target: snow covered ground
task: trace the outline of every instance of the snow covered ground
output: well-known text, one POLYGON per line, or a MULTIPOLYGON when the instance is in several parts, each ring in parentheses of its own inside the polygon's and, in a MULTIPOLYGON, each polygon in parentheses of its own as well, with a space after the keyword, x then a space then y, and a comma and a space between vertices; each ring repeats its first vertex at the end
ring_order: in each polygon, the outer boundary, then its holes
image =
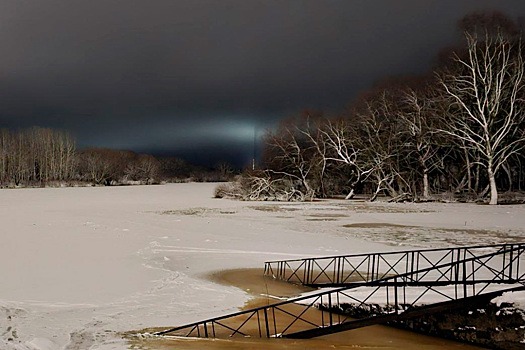
POLYGON ((515 242, 523 239, 525 224, 525 206, 485 206, 470 204, 392 204, 337 201, 319 201, 311 203, 294 203, 242 202, 211 198, 215 184, 192 184, 153 186, 0 190, 0 349, 54 350, 59 349, 127 349, 126 342, 118 336, 119 332, 155 326, 173 326, 237 310, 249 296, 237 288, 215 284, 201 277, 212 271, 236 268, 262 267, 265 260, 404 249, 411 247, 440 247, 452 245, 515 242))

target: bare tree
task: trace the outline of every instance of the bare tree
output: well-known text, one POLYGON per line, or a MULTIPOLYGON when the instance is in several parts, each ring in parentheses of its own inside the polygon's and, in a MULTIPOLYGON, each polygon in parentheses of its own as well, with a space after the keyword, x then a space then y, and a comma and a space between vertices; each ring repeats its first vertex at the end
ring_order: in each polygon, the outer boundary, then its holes
POLYGON ((233 166, 229 163, 225 161, 220 161, 215 167, 215 171, 217 174, 219 181, 230 181, 232 180, 235 173, 233 166))
POLYGON ((356 124, 341 118, 336 120, 327 120, 321 132, 326 150, 325 160, 329 162, 334 162, 341 165, 340 170, 346 173, 350 186, 350 190, 345 199, 349 199, 353 198, 355 194, 356 186, 366 180, 370 175, 374 169, 374 165, 365 157, 361 146, 356 124))
POLYGON ((428 199, 430 195, 429 173, 440 165, 441 161, 438 156, 440 148, 436 140, 435 123, 436 117, 436 111, 434 110, 432 97, 419 91, 419 92, 411 88, 404 92, 402 100, 403 108, 398 114, 403 130, 408 136, 404 142, 403 147, 406 148, 409 156, 415 156, 418 166, 421 170, 422 174, 423 190, 423 198, 428 199))
POLYGON ((147 184, 151 184, 155 182, 158 178, 160 173, 160 162, 154 157, 150 155, 144 154, 137 155, 135 154, 127 153, 127 157, 124 157, 125 167, 123 173, 124 177, 128 179, 134 181, 139 181, 143 182, 147 184))
POLYGON ((0 133, 0 185, 6 184, 9 180, 9 165, 10 159, 9 155, 12 148, 12 140, 11 135, 9 131, 1 128, 0 133))
POLYGON ((369 181, 375 188, 371 198, 372 202, 380 192, 385 191, 395 200, 404 200, 413 198, 412 189, 410 182, 411 171, 406 171, 412 167, 409 157, 409 151, 406 145, 408 136, 403 128, 403 124, 399 116, 399 101, 386 91, 384 91, 366 103, 366 110, 359 114, 359 124, 361 148, 370 170, 369 181))
POLYGON ((326 197, 328 194, 325 184, 325 180, 328 175, 327 145, 323 136, 323 130, 327 120, 322 115, 322 113, 305 111, 302 127, 298 128, 298 132, 304 136, 308 142, 309 151, 315 153, 311 155, 312 169, 311 174, 311 182, 314 183, 314 187, 313 192, 322 197, 326 197))
POLYGON ((78 155, 79 161, 79 168, 80 178, 85 181, 93 182, 95 184, 99 184, 110 185, 111 183, 121 181, 125 174, 126 167, 134 158, 136 154, 132 152, 107 149, 92 148, 81 151, 78 155))
POLYGON ((448 116, 447 123, 440 129, 443 133, 461 140, 479 152, 481 164, 486 168, 490 189, 490 204, 498 204, 498 193, 496 183, 496 175, 509 158, 523 148, 525 137, 523 126, 525 115, 523 96, 524 84, 524 63, 520 41, 512 40, 499 32, 494 36, 487 31, 484 37, 466 34, 468 53, 466 59, 455 55, 455 60, 462 69, 458 72, 446 73, 441 76, 441 84, 455 107, 448 116))
POLYGON ((315 196, 316 189, 311 186, 312 174, 319 161, 319 156, 314 146, 311 142, 311 133, 307 119, 306 124, 300 123, 294 120, 289 120, 282 123, 276 131, 270 132, 266 135, 266 142, 267 148, 266 153, 267 163, 272 174, 289 178, 299 182, 303 188, 304 196, 311 199, 315 196))

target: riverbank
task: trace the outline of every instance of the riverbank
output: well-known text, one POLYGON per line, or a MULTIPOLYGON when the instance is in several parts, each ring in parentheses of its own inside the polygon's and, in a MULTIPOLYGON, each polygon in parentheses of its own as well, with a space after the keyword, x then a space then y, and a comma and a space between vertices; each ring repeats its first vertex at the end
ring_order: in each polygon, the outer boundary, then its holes
POLYGON ((171 327, 236 311, 252 298, 247 291, 211 281, 204 277, 212 272, 243 268, 261 268, 266 260, 271 260, 428 247, 521 241, 525 225, 524 206, 490 206, 454 203, 371 203, 355 201, 327 200, 304 203, 243 202, 212 198, 215 183, 189 183, 152 186, 49 188, 0 191, 0 220, 3 224, 0 249, 0 348, 22 350, 127 349, 130 344, 119 335, 125 332, 153 327, 171 327))

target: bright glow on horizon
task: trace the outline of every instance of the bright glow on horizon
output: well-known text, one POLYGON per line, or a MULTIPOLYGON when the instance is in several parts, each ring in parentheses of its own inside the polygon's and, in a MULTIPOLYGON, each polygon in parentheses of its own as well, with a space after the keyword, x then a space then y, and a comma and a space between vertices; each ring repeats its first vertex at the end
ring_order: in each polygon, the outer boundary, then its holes
POLYGON ((124 125, 121 130, 105 130, 94 136, 86 147, 105 147, 119 149, 137 149, 150 150, 163 149, 174 151, 182 151, 192 148, 217 144, 232 145, 237 145, 241 144, 252 147, 254 139, 259 140, 261 135, 268 126, 262 126, 258 122, 250 120, 239 120, 242 118, 228 119, 222 116, 209 120, 196 116, 193 120, 207 120, 199 123, 194 123, 192 119, 188 121, 172 120, 150 125, 146 128, 140 125, 124 125), (110 132, 112 137, 107 137, 110 132))

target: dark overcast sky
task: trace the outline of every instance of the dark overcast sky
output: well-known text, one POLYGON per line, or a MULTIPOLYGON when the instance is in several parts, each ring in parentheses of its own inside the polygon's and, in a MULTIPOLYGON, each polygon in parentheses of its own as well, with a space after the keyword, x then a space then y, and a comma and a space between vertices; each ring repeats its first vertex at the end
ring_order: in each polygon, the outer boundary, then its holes
POLYGON ((279 119, 307 108, 339 111, 361 91, 370 87, 376 80, 389 76, 425 73, 432 65, 440 48, 455 44, 461 37, 456 26, 458 19, 472 11, 499 10, 514 18, 525 14, 525 0, 370 0, 316 1, 266 0, 260 1, 140 0, 2 0, 0 6, 0 127, 14 128, 36 126, 59 128, 71 131, 80 147, 95 146, 185 155, 189 160, 215 162, 222 158, 246 163, 251 157, 254 125, 261 131, 279 119))

